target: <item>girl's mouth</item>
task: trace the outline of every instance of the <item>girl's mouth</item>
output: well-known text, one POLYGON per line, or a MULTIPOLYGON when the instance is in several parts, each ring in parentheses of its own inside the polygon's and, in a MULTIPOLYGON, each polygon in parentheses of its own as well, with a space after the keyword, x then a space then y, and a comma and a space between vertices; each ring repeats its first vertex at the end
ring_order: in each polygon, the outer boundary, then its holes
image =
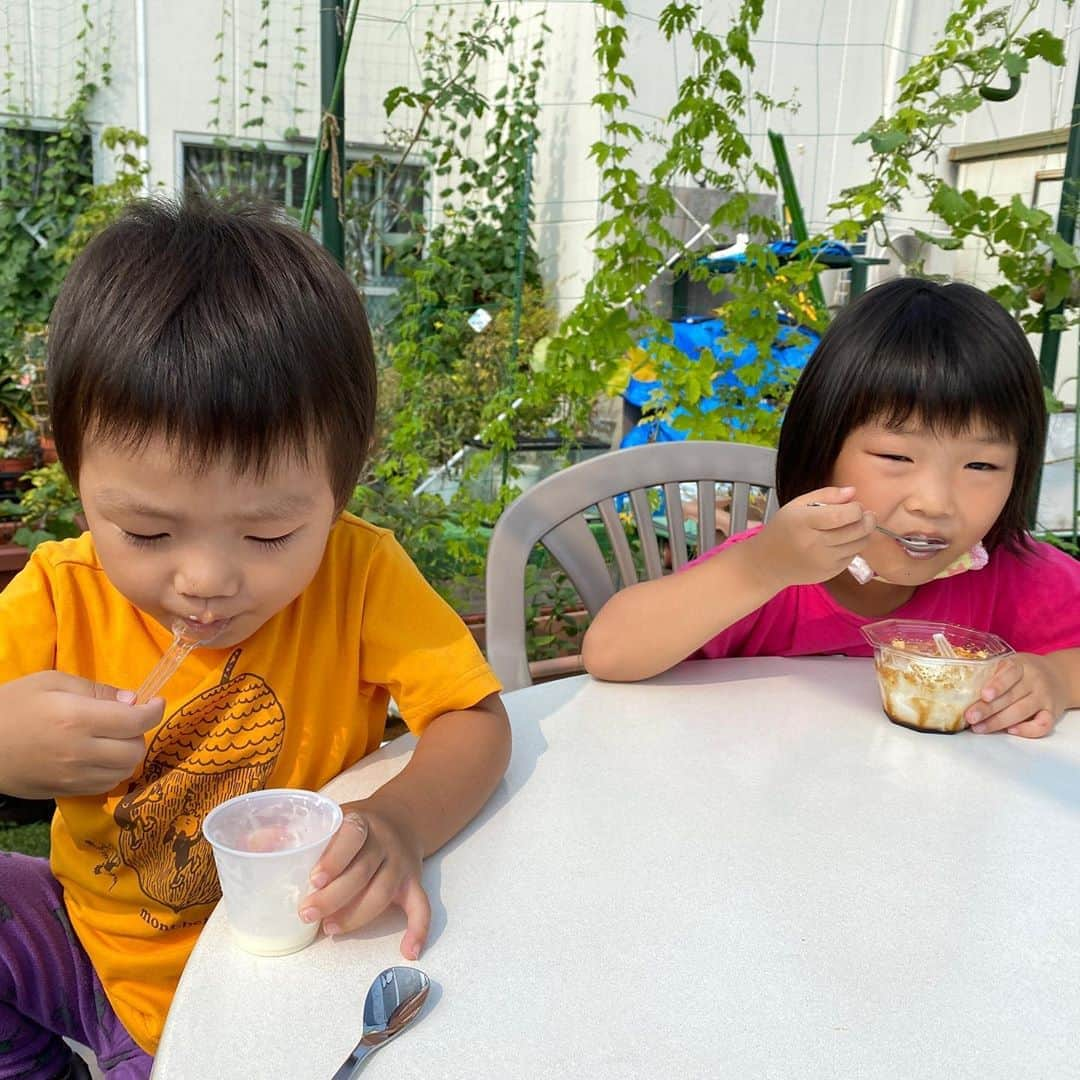
POLYGON ((912 533, 896 537, 896 542, 908 557, 918 561, 930 559, 940 554, 951 546, 949 541, 939 536, 919 533, 912 533))
POLYGON ((945 549, 941 547, 926 549, 914 549, 900 543, 901 548, 908 557, 917 560, 924 560, 931 559, 939 555, 945 549))

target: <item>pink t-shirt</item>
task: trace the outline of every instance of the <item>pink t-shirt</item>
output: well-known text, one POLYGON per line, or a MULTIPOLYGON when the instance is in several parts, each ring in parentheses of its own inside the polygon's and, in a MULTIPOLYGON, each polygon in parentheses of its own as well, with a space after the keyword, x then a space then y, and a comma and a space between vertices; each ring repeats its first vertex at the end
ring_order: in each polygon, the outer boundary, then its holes
MULTIPOLYGON (((998 548, 983 570, 969 571, 919 586, 910 600, 886 617, 948 622, 997 634, 1019 652, 1043 654, 1062 649, 1080 647, 1080 562, 1050 545, 1038 541, 1025 555, 998 548)), ((856 614, 839 605, 821 584, 789 586, 756 611, 733 624, 694 653, 694 658, 718 658, 732 656, 796 656, 830 654, 869 656, 873 653, 859 628, 876 620, 856 614)), ((724 542, 694 561, 708 558, 754 534, 760 525, 724 542)))

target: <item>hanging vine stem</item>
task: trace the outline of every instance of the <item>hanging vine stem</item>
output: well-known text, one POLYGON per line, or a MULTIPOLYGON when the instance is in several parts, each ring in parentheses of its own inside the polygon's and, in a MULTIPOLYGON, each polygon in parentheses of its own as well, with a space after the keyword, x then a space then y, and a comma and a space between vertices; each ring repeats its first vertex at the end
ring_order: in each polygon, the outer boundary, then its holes
POLYGON ((217 64, 217 72, 215 76, 217 91, 209 103, 215 107, 215 114, 208 122, 208 127, 213 128, 220 133, 221 117, 222 91, 228 80, 224 73, 225 44, 225 36, 227 21, 231 16, 227 0, 222 5, 221 21, 219 31, 214 37, 218 44, 218 51, 211 62, 217 64))
POLYGON ((300 103, 302 90, 307 88, 308 84, 301 76, 307 67, 304 58, 308 51, 303 39, 304 29, 303 13, 305 8, 302 2, 298 2, 293 9, 296 23, 293 29, 294 41, 292 69, 293 73, 293 87, 291 117, 291 123, 285 133, 285 138, 290 141, 299 138, 300 115, 306 111, 300 103))
POLYGON ((269 27, 269 0, 260 0, 261 19, 258 30, 262 35, 259 41, 250 47, 248 64, 243 73, 243 87, 244 99, 239 105, 239 112, 247 111, 247 118, 240 124, 243 131, 253 128, 263 128, 265 107, 271 100, 266 93, 266 72, 268 67, 269 27), (263 91, 260 97, 260 108, 257 115, 251 116, 251 105, 256 92, 254 71, 261 70, 263 74, 263 91), (261 59, 256 58, 257 53, 261 54, 261 59))
POLYGON ((272 101, 268 91, 269 51, 270 31, 270 0, 260 0, 262 19, 259 27, 262 37, 257 47, 262 51, 262 59, 253 62, 255 67, 262 71, 262 90, 260 98, 260 112, 258 127, 263 128, 266 106, 272 101))
POLYGON ((322 180, 326 155, 326 144, 329 137, 331 120, 336 128, 335 115, 343 89, 345 69, 350 49, 352 36, 361 0, 352 0, 348 13, 343 39, 343 43, 330 100, 319 124, 323 134, 318 141, 318 147, 314 164, 306 193, 301 221, 301 227, 305 232, 310 230, 314 214, 315 202, 322 180))

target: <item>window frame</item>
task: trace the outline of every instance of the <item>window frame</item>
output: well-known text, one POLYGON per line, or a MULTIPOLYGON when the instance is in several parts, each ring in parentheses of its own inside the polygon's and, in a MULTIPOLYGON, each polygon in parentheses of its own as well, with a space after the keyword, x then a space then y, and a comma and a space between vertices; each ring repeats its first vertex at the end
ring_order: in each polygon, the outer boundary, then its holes
MULTIPOLYGON (((174 175, 175 191, 184 192, 186 183, 185 152, 187 147, 255 152, 254 146, 242 144, 251 140, 232 139, 205 133, 178 131, 174 133, 174 175)), ((258 140, 259 148, 271 153, 300 155, 304 160, 304 184, 305 192, 313 170, 316 153, 316 141, 307 137, 296 140, 258 140)), ((388 154, 391 148, 364 142, 346 143, 345 153, 346 174, 356 162, 388 154)), ((392 275, 381 275, 358 283, 365 294, 375 297, 387 297, 398 293, 401 279, 392 275)), ((383 266, 380 248, 385 244, 380 234, 376 239, 377 249, 372 254, 372 265, 383 266)), ((430 211, 431 201, 426 185, 421 195, 422 205, 421 212, 426 218, 430 211)), ((423 169, 424 162, 412 156, 404 161, 404 168, 423 169)), ((380 170, 379 184, 385 179, 386 171, 380 170)))

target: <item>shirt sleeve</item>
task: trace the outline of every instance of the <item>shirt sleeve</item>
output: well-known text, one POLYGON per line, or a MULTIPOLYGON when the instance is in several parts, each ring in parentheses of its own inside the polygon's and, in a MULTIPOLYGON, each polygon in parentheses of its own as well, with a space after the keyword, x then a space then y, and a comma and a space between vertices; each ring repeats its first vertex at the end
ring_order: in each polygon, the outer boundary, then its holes
MULTIPOLYGON (((743 655, 749 637, 757 623, 764 608, 758 608, 730 625, 691 654, 686 659, 717 659, 743 655)), ((713 557, 759 532, 762 526, 756 525, 743 532, 734 535, 688 562, 679 572, 713 557)))
POLYGON ((431 587, 394 538, 388 534, 380 538, 373 552, 365 588, 361 644, 360 675, 366 682, 387 687, 410 730, 420 733, 434 717, 449 711, 469 708, 501 687, 461 618, 431 587))
POLYGON ((53 586, 44 561, 35 554, 0 594, 0 684, 23 676, 55 668, 57 627, 53 586))
POLYGON ((1021 554, 1008 553, 1007 570, 1001 574, 997 586, 995 630, 1018 651, 1040 654, 1080 647, 1080 562, 1059 549, 1040 542, 1021 554))

